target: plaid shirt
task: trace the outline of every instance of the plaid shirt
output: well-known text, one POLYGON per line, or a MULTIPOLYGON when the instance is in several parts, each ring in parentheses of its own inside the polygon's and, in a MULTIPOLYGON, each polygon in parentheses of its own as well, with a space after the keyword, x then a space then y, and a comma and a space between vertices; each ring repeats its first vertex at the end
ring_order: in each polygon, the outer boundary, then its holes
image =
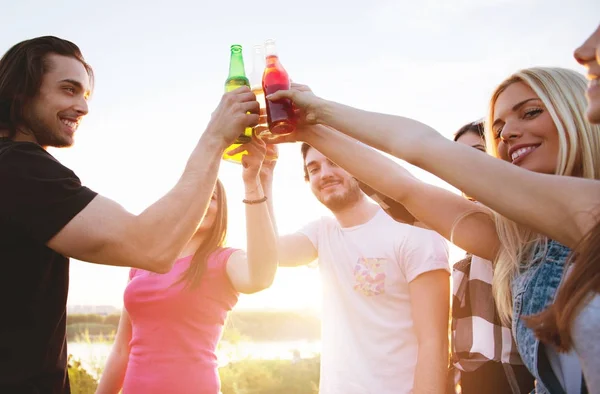
POLYGON ((520 392, 515 376, 515 368, 525 368, 512 335, 511 328, 502 324, 495 305, 492 290, 493 267, 490 261, 474 256, 469 256, 454 265, 453 272, 452 333, 451 337, 452 347, 452 363, 459 370, 470 373, 489 361, 499 362, 503 364, 505 373, 514 393, 520 392))

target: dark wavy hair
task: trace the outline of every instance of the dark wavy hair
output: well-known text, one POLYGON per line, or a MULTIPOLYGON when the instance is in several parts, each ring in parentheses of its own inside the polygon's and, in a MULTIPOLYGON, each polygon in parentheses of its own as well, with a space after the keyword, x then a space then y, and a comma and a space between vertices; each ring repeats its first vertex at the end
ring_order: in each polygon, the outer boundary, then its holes
POLYGON ((75 58, 83 64, 90 78, 90 86, 93 86, 93 71, 90 65, 86 63, 78 46, 71 42, 54 36, 43 36, 20 42, 7 51, 0 60, 0 129, 8 130, 10 139, 15 136, 17 125, 23 122, 23 109, 29 101, 38 94, 41 84, 43 75, 51 69, 52 65, 47 58, 49 54, 55 54, 75 58))
POLYGON ((465 125, 460 128, 454 135, 454 141, 456 142, 462 136, 468 132, 473 132, 477 134, 481 139, 485 140, 483 120, 478 120, 465 125))

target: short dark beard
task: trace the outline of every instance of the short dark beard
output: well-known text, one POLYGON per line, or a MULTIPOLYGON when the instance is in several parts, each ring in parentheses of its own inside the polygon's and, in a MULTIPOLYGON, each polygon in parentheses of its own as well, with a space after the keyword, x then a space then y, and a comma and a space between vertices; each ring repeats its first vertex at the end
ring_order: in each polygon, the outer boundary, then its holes
POLYGON ((57 135, 53 132, 52 128, 48 126, 34 114, 30 113, 27 117, 27 127, 25 130, 21 129, 22 133, 33 135, 40 146, 45 147, 49 146, 59 148, 67 147, 71 146, 71 143, 64 140, 61 135, 57 135))
POLYGON ((347 209, 361 200, 363 194, 357 182, 353 179, 352 179, 348 190, 344 194, 340 196, 332 196, 326 201, 320 197, 317 197, 320 202, 330 210, 333 212, 341 211, 347 209))

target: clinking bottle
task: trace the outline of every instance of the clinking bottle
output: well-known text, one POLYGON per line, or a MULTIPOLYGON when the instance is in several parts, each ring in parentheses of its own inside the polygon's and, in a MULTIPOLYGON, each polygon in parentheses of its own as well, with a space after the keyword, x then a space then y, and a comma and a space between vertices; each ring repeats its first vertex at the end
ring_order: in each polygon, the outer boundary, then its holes
MULTIPOLYGON (((281 63, 277 53, 275 41, 271 39, 265 42, 265 51, 266 63, 262 80, 262 87, 265 97, 279 90, 290 90, 290 80, 287 72, 281 63)), ((292 102, 288 99, 284 99, 273 101, 267 99, 266 104, 267 120, 270 134, 274 136, 292 133, 296 129, 296 124, 292 102)))
MULTIPOLYGON (((238 88, 241 86, 246 86, 250 87, 250 82, 246 76, 241 45, 233 44, 231 47, 229 74, 225 84, 225 92, 229 92, 238 88)), ((253 128, 248 126, 241 135, 237 138, 235 142, 226 149, 223 155, 223 159, 235 163, 241 164, 242 157, 247 151, 240 152, 234 155, 229 155, 228 152, 240 146, 241 145, 251 141, 252 138, 253 128)))

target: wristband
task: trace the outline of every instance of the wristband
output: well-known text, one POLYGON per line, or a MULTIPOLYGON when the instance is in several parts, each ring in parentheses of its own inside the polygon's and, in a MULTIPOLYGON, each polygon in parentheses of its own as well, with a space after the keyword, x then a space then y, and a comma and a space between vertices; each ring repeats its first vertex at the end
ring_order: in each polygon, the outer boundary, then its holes
POLYGON ((266 201, 267 201, 267 196, 265 196, 259 199, 253 200, 249 200, 245 199, 244 198, 243 203, 251 205, 256 204, 262 203, 266 201))

